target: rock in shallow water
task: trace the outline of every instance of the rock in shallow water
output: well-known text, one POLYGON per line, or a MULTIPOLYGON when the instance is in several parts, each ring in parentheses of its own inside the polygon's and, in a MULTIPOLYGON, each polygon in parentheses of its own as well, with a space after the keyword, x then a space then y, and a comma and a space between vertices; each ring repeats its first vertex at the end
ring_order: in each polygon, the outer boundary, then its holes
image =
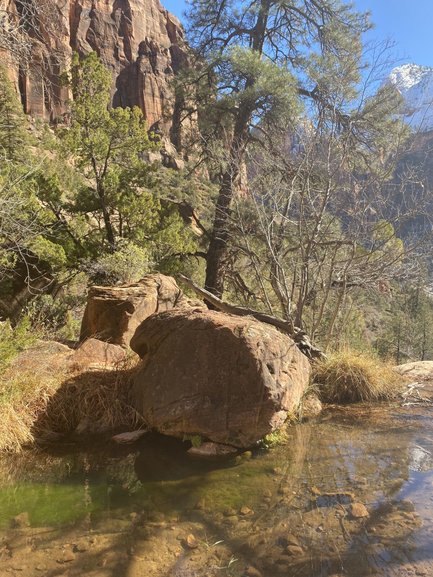
POLYGON ((369 516, 369 513, 367 509, 364 504, 356 502, 350 506, 350 513, 353 518, 364 518, 369 516))
POLYGON ((144 362, 136 377, 132 392, 132 404, 143 416, 148 426, 165 434, 181 437, 185 435, 199 435, 214 442, 242 448, 249 447, 282 425, 290 412, 296 409, 309 381, 310 369, 309 361, 298 349, 292 340, 273 327, 249 317, 239 317, 217 312, 191 309, 168 311, 148 318, 138 328, 131 342, 131 348, 143 358, 144 362))
POLYGON ((238 453, 237 449, 231 446, 225 445, 210 442, 206 442, 197 447, 192 447, 188 450, 188 454, 194 457, 203 458, 216 458, 223 457, 232 456, 238 453))

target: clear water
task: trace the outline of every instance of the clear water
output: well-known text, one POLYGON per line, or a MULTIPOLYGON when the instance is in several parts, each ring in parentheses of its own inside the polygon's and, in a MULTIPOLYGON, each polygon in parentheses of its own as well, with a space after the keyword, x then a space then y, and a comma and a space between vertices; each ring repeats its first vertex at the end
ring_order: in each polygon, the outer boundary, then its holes
POLYGON ((260 451, 218 463, 197 461, 188 457, 185 444, 162 437, 147 437, 132 450, 105 445, 86 447, 72 445, 64 448, 61 454, 30 453, 2 458, 0 477, 0 576, 90 577, 260 577, 305 577, 433 575, 433 426, 431 408, 364 406, 327 412, 318 422, 293 427, 287 444, 268 451, 260 451), (355 502, 366 506, 369 517, 356 517, 362 509, 352 509, 355 502))

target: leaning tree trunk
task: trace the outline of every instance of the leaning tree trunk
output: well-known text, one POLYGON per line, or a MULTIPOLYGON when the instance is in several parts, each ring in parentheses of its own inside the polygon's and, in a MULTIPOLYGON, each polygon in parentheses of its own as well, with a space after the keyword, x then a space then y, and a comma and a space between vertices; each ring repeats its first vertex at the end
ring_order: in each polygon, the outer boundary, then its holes
POLYGON ((326 357, 324 353, 312 344, 307 334, 299 328, 294 326, 290 320, 283 319, 245 307, 235 305, 225 302, 205 289, 201 288, 190 279, 180 273, 180 278, 202 298, 214 309, 230 314, 240 316, 251 316, 261 322, 272 325, 290 336, 294 341, 297 347, 311 360, 322 359, 326 357))

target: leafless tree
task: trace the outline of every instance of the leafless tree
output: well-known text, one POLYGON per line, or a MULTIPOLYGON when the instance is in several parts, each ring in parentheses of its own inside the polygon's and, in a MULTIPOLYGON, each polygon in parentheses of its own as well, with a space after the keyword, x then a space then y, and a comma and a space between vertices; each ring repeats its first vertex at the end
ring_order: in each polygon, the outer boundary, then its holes
POLYGON ((11 55, 20 63, 24 64, 29 62, 34 41, 46 41, 49 37, 56 38, 58 33, 59 12, 55 0, 0 0, 0 49, 11 55))
POLYGON ((389 140, 383 140, 384 127, 378 127, 393 96, 386 86, 373 92, 366 88, 358 112, 364 115, 365 139, 361 132, 354 137, 350 132, 343 131, 336 107, 318 105, 297 131, 279 140, 273 136, 264 147, 260 138, 266 138, 266 129, 262 131, 257 146, 248 154, 249 178, 249 195, 236 197, 231 217, 232 239, 228 266, 231 285, 241 300, 256 299, 269 314, 279 314, 307 332, 313 340, 319 337, 323 346, 330 343, 338 327, 344 325, 355 297, 362 290, 390 291, 393 281, 402 281, 415 277, 418 265, 417 257, 422 249, 425 237, 409 238, 406 224, 419 218, 428 219, 428 207, 431 200, 428 189, 422 186, 422 173, 414 166, 401 171, 398 180, 393 178, 401 153, 406 150, 408 130, 393 118, 388 121, 389 140), (370 123, 377 123, 376 135, 371 136, 370 123))

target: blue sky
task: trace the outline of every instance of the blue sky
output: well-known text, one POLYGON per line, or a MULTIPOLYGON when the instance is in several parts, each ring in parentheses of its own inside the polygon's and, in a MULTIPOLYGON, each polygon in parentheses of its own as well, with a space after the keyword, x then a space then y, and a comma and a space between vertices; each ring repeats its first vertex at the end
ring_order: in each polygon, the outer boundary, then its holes
MULTIPOLYGON (((370 33, 370 37, 376 39, 392 39, 396 42, 395 53, 399 64, 410 62, 422 65, 433 66, 433 0, 355 0, 355 4, 360 11, 370 10, 372 14, 372 19, 375 24, 375 29, 370 33)), ((185 8, 185 0, 162 0, 162 5, 182 19, 182 13, 185 8)))

